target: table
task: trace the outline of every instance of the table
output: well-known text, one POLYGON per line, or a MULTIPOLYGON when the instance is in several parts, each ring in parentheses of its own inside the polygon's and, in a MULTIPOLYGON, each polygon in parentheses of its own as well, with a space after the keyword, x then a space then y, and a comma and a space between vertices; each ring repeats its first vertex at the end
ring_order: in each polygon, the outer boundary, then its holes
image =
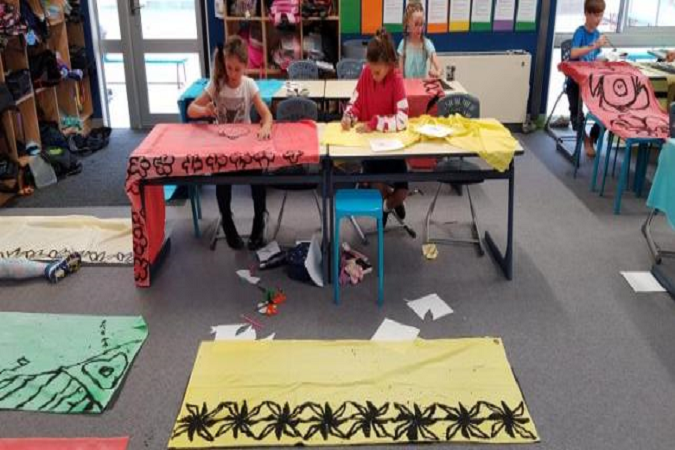
MULTIPOLYGON (((306 88, 309 92, 305 95, 300 96, 315 99, 324 99, 325 80, 287 80, 293 82, 294 82, 300 85, 302 90, 306 88)), ((285 86, 283 84, 278 91, 273 95, 273 99, 278 100, 298 96, 296 95, 289 95, 285 86)))
MULTIPOLYGON (((330 224, 334 223, 333 197, 335 184, 342 183, 365 182, 387 182, 404 181, 433 182, 441 180, 452 182, 461 182, 491 180, 508 180, 507 236, 506 241, 506 251, 502 253, 489 232, 485 232, 485 241, 507 280, 513 279, 513 231, 515 158, 511 163, 508 169, 502 172, 492 169, 482 169, 475 171, 436 173, 428 171, 382 174, 345 174, 334 172, 331 167, 335 161, 346 160, 360 160, 393 158, 444 157, 478 157, 476 153, 453 147, 446 143, 438 142, 421 142, 400 150, 384 153, 380 152, 374 153, 369 148, 355 147, 329 146, 329 157, 326 162, 329 166, 327 173, 327 191, 330 198, 330 224)), ((519 146, 516 151, 516 156, 522 155, 525 151, 519 146)), ((332 243, 334 230, 331 224, 331 233, 330 240, 332 243)))
MULTIPOLYGON (((358 80, 348 79, 350 80, 338 80, 330 79, 326 81, 324 97, 327 100, 349 100, 356 87, 358 80)), ((465 93, 467 92, 461 84, 457 81, 452 81, 450 82, 444 82, 448 85, 450 89, 445 89, 445 95, 456 93, 465 93)))

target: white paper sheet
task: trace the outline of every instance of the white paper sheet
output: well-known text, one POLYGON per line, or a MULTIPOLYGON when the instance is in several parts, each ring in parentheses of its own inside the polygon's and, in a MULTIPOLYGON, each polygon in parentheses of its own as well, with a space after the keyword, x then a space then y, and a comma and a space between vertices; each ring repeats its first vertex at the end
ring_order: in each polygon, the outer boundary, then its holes
POLYGON ((621 273, 636 293, 645 292, 663 292, 667 291, 663 287, 650 272, 621 272, 621 273))
POLYGON ((384 0, 383 24, 402 24, 403 12, 404 0, 384 0))
POLYGON ((450 22, 468 22, 470 19, 471 4, 471 0, 452 0, 450 7, 450 22))
POLYGON ((256 252, 258 258, 260 262, 264 262, 268 260, 272 256, 280 252, 281 250, 277 242, 273 240, 264 247, 260 249, 256 252))
POLYGON ((399 150, 404 148, 403 142, 399 139, 388 139, 370 139, 369 141, 371 148, 372 152, 383 152, 399 150))
POLYGON ((434 321, 445 316, 453 313, 454 312, 451 307, 436 294, 431 294, 415 300, 408 301, 408 306, 424 321, 426 316, 430 311, 434 321))
POLYGON ((270 341, 274 340, 275 336, 275 333, 273 333, 263 338, 262 338, 258 340, 270 341))
POLYGON ((324 286, 323 278, 322 263, 321 238, 320 240, 319 234, 315 234, 311 241, 307 257, 305 261, 305 266, 311 279, 317 286, 322 287, 324 286))
POLYGON ((426 136, 434 138, 444 138, 453 133, 453 129, 442 125, 427 124, 416 128, 417 132, 426 136))
POLYGON ((516 21, 520 23, 525 22, 536 22, 537 0, 518 0, 518 8, 516 21))
POLYGON ((494 21, 514 21, 515 5, 515 0, 496 0, 495 8, 494 21))
POLYGON ((473 0, 473 5, 471 15, 471 23, 487 23, 491 22, 492 8, 492 0, 473 0))
POLYGON ((370 340, 377 341, 410 341, 415 339, 419 335, 420 329, 402 324, 390 319, 385 318, 374 335, 370 340))
POLYGON ((260 277, 255 277, 251 275, 250 270, 239 270, 236 272, 239 277, 251 284, 255 285, 260 281, 260 277))
POLYGON ((427 21, 431 24, 443 24, 447 25, 448 21, 448 0, 428 0, 428 17, 427 21))
POLYGON ((211 326, 211 334, 215 334, 214 340, 218 341, 221 340, 256 340, 256 331, 250 324, 244 323, 238 324, 211 326))

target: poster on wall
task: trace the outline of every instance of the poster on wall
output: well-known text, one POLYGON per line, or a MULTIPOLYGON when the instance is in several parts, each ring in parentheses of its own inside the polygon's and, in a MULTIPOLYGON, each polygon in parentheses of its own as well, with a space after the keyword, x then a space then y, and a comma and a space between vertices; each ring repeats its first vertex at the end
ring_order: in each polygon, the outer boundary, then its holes
POLYGON ((448 8, 449 4, 448 0, 428 0, 427 9, 427 31, 430 33, 445 33, 448 29, 448 8))
POLYGON ((361 7, 360 9, 361 1, 359 0, 340 0, 340 25, 342 33, 350 34, 357 34, 361 33, 361 7))
POLYGON ((514 27, 514 21, 516 2, 515 0, 496 0, 495 4, 494 21, 493 31, 512 31, 514 27))
POLYGON ((378 29, 382 27, 383 19, 383 0, 370 0, 361 2, 362 22, 362 34, 368 34, 366 35, 374 34, 378 29))
POLYGON ((383 21, 384 25, 389 32, 402 32, 403 28, 402 24, 404 9, 404 0, 384 0, 383 21))
POLYGON ((473 0, 473 3, 471 11, 471 31, 492 31, 492 0, 473 0))
POLYGON ((454 32, 460 32, 469 31, 470 27, 471 7, 471 0, 450 0, 450 18, 449 31, 454 32))
POLYGON ((532 31, 536 30, 536 26, 537 8, 538 0, 519 0, 516 18, 516 31, 532 31))

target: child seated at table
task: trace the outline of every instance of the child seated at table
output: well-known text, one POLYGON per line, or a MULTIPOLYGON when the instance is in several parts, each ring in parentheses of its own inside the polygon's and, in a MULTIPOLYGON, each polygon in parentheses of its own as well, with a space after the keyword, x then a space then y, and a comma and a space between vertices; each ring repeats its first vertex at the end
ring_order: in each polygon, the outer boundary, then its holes
POLYGON ((439 78, 441 74, 439 63, 435 48, 431 40, 427 38, 424 32, 425 19, 424 12, 424 8, 420 0, 410 0, 406 6, 403 23, 403 38, 400 42, 398 47, 399 63, 399 68, 405 78, 439 78))
MULTIPOLYGON (((248 54, 246 44, 239 36, 229 36, 224 47, 219 45, 215 52, 213 61, 211 79, 204 91, 189 107, 187 112, 189 118, 215 118, 218 123, 251 123, 250 114, 253 105, 261 119, 261 127, 258 133, 258 139, 270 139, 272 124, 272 114, 262 100, 257 86, 254 80, 244 74, 248 61, 248 54)), ((232 188, 230 184, 217 184, 216 195, 227 243, 233 249, 237 250, 244 247, 244 243, 239 235, 233 220, 231 208, 232 188)), ((264 185, 250 185, 254 207, 254 216, 252 229, 248 244, 249 250, 256 250, 265 245, 264 237, 266 205, 266 189, 264 185)))
MULTIPOLYGON (((403 78, 397 66, 397 58, 392 39, 388 32, 382 27, 368 44, 366 55, 367 63, 360 76, 355 90, 342 118, 342 128, 347 131, 358 122, 362 122, 357 128, 357 132, 394 132, 406 130, 408 121, 408 103, 403 78)), ((389 212, 394 209, 399 218, 404 219, 406 214, 403 202, 408 194, 408 182, 396 182, 391 186, 381 183, 372 183, 380 191, 383 197, 384 223, 386 224, 389 212)), ((407 167, 405 159, 371 159, 363 163, 364 172, 374 174, 406 173, 407 167)))
MULTIPOLYGON (((579 27, 575 32, 572 39, 572 48, 570 57, 571 61, 595 61, 601 52, 601 48, 607 44, 607 38, 599 34, 598 27, 602 20, 606 6, 604 0, 585 0, 584 6, 585 24, 579 27)), ((570 118, 574 130, 576 131, 578 126, 582 126, 583 122, 578 124, 579 104, 579 87, 577 83, 568 78, 566 90, 569 102, 570 118)), ((583 129, 585 151, 588 157, 594 157, 595 155, 593 144, 598 138, 600 130, 598 125, 594 124, 589 137, 583 129)))

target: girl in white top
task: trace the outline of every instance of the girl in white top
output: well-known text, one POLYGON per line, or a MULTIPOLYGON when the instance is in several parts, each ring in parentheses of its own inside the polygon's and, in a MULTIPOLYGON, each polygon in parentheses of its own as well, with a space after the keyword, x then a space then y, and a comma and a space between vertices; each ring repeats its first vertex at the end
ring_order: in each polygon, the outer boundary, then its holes
MULTIPOLYGON (((244 75, 248 62, 247 46, 239 36, 229 36, 225 45, 217 48, 214 57, 211 79, 205 90, 188 108, 188 117, 196 119, 203 118, 216 118, 218 123, 251 123, 250 114, 253 105, 261 119, 261 127, 258 133, 258 139, 269 139, 272 125, 272 114, 262 100, 257 86, 254 80, 244 75)), ((222 219, 222 223, 228 245, 237 250, 245 247, 232 219, 231 204, 231 185, 217 184, 216 195, 222 219)), ((254 208, 254 217, 252 229, 248 244, 249 250, 256 250, 265 245, 264 238, 266 203, 266 190, 264 185, 251 185, 254 208)))
POLYGON ((400 43, 397 52, 399 55, 399 67, 405 78, 438 78, 441 74, 439 63, 434 45, 424 34, 424 10, 422 4, 419 0, 410 0, 406 7, 403 24, 403 38, 400 43))

